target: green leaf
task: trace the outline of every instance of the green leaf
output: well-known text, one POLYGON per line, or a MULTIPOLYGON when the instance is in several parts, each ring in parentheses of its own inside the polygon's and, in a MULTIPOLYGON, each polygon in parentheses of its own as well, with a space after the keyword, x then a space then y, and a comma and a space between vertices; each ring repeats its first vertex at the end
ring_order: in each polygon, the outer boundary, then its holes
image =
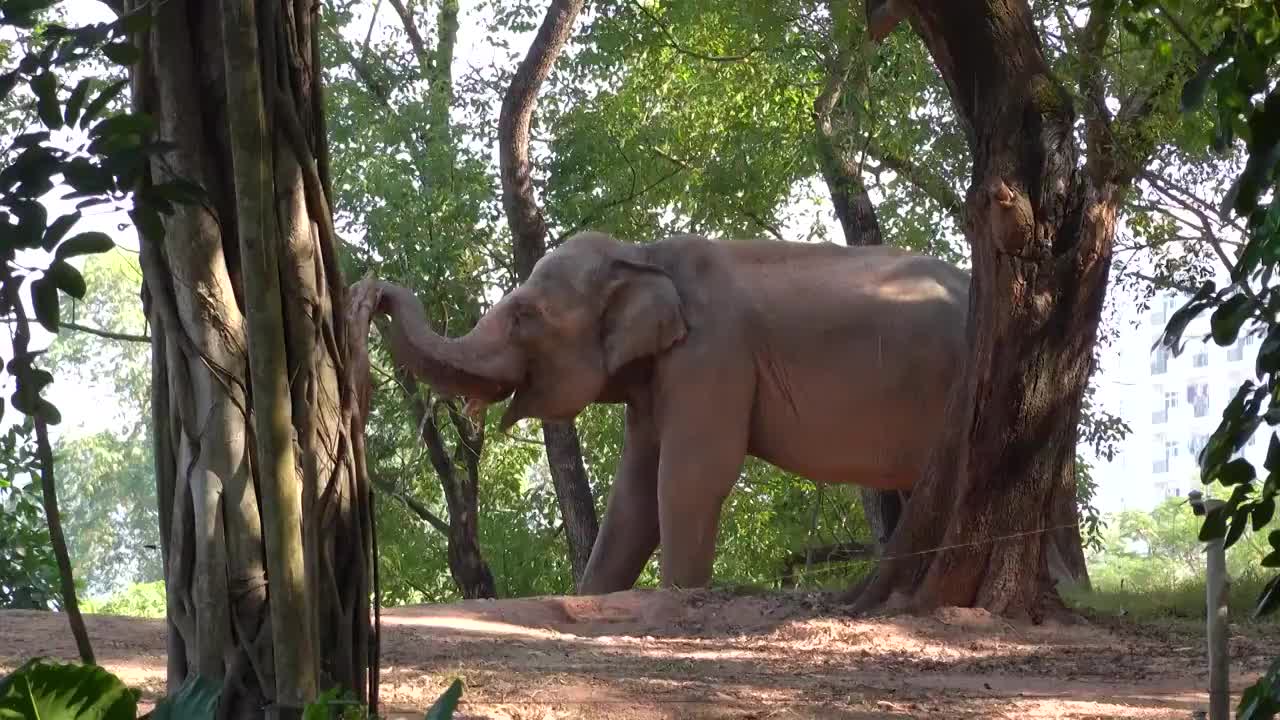
POLYGON ((154 130, 154 121, 149 115, 138 113, 126 113, 113 116, 103 120, 94 126, 88 133, 91 138, 130 135, 144 136, 154 130))
POLYGON ((40 144, 49 141, 52 134, 48 131, 39 131, 37 132, 30 132, 19 135, 11 142, 13 146, 19 148, 29 148, 40 144))
POLYGON ((74 267, 63 260, 55 260, 45 272, 46 277, 50 278, 56 287, 76 299, 83 299, 87 290, 86 282, 80 272, 74 267))
POLYGON ((1210 317, 1211 334, 1215 342, 1220 346, 1226 346, 1234 343, 1244 321, 1248 319, 1251 313, 1251 300, 1243 294, 1237 294, 1228 299, 1216 308, 1210 317))
POLYGON ((1230 526, 1224 541, 1224 548, 1229 548, 1237 542, 1249 525, 1249 518, 1251 509, 1251 505, 1244 505, 1236 508, 1231 517, 1230 526))
POLYGON ((81 217, 81 213, 77 211, 73 213, 61 216, 48 227, 40 244, 47 250, 51 250, 69 231, 81 217))
POLYGON ((174 694, 161 698, 152 711, 144 717, 150 720, 211 720, 215 719, 222 687, 221 683, 196 674, 190 674, 174 694))
POLYGON ((63 124, 62 115, 58 105, 57 92, 57 77, 50 72, 44 71, 30 80, 30 86, 37 99, 37 113, 44 125, 52 130, 61 128, 63 124))
POLYGON ((31 285, 31 294, 34 312, 37 319, 44 328, 51 333, 57 333, 60 325, 60 313, 59 300, 56 286, 49 277, 45 276, 33 281, 31 285))
POLYGON ((94 121, 105 108, 109 102, 117 96, 130 81, 125 79, 112 84, 103 89, 86 108, 80 119, 80 127, 84 128, 94 121))
POLYGON ((93 80, 90 76, 81 80, 73 90, 68 100, 65 111, 65 121, 68 126, 74 126, 79 116, 82 109, 93 80))
POLYGON ((1201 542, 1206 542, 1223 537, 1227 530, 1227 523, 1230 516, 1229 507, 1224 505, 1215 508, 1207 512, 1198 537, 1201 542))
POLYGON ((1273 497, 1260 500, 1254 505, 1252 513, 1252 524, 1254 532, 1259 532, 1269 523, 1274 515, 1275 505, 1275 499, 1273 497))
POLYGON ((1244 690, 1237 708, 1236 720, 1273 720, 1280 711, 1280 658, 1276 658, 1266 673, 1253 684, 1244 690))
POLYGON ((115 63, 124 66, 128 66, 134 64, 141 56, 141 52, 137 47, 126 41, 121 41, 107 44, 101 48, 101 52, 110 60, 115 63))
POLYGON ((424 720, 448 720, 453 717, 455 711, 462 693, 463 687, 461 679, 455 679, 445 691, 427 711, 424 720))
POLYGON ((1222 466, 1217 479, 1222 485, 1227 486, 1250 482, 1256 478, 1256 470, 1249 461, 1241 457, 1234 459, 1222 466))
POLYGON ((113 240, 105 233, 98 231, 89 231, 75 235, 57 247, 54 257, 59 260, 71 257, 101 253, 109 251, 115 246, 113 240))
POLYGON ((17 70, 12 70, 0 75, 0 101, 6 99, 15 86, 19 77, 17 70))
POLYGON ((19 222, 16 235, 17 247, 24 248, 33 248, 38 247, 45 231, 47 226, 47 210, 41 203, 32 201, 25 201, 13 205, 12 209, 19 222))
POLYGON ((134 720, 137 708, 135 695, 115 676, 98 666, 47 662, 41 658, 34 658, 0 681, 0 719, 7 720, 45 719, 68 720, 134 720))
POLYGON ((1264 462, 1264 468, 1271 472, 1275 472, 1280 466, 1280 437, 1273 431, 1269 441, 1267 453, 1264 462))
POLYGON ((1264 588, 1258 600, 1253 614, 1254 618, 1259 618, 1271 613, 1280 607, 1280 574, 1270 580, 1264 588))

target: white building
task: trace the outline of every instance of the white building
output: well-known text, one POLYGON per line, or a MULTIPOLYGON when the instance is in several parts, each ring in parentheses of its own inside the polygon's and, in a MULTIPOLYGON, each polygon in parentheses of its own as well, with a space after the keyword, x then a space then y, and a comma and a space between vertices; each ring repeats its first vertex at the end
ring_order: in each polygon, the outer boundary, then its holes
MULTIPOLYGON (((1126 421, 1131 430, 1111 462, 1090 457, 1099 491, 1094 503, 1103 514, 1128 509, 1148 510, 1169 496, 1185 496, 1190 489, 1206 489, 1199 479, 1197 455, 1221 420, 1222 412, 1244 379, 1256 380, 1254 366, 1260 338, 1240 337, 1231 347, 1220 347, 1208 337, 1210 310, 1203 313, 1191 323, 1184 334, 1184 349, 1176 358, 1164 347, 1153 348, 1171 315, 1186 302, 1186 297, 1170 293, 1154 297, 1148 309, 1139 313, 1135 303, 1119 301, 1121 333, 1114 345, 1103 351, 1096 379, 1098 404, 1126 421)), ((1267 448, 1264 424, 1241 453, 1260 469, 1267 448)))

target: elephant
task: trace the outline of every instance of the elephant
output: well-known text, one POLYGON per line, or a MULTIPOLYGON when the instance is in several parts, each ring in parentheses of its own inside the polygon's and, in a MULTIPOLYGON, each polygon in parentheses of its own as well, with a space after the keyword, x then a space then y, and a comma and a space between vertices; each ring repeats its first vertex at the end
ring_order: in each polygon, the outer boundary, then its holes
POLYGON ((721 510, 748 454, 818 483, 847 483, 878 491, 910 491, 942 430, 947 397, 966 360, 969 274, 944 260, 889 246, 849 246, 764 239, 716 240, 698 234, 677 234, 649 243, 632 243, 590 229, 573 235, 538 261, 526 281, 497 301, 463 337, 445 338, 430 330, 421 304, 408 289, 371 278, 353 296, 391 319, 385 336, 395 361, 447 397, 465 397, 472 412, 509 399, 498 425, 503 432, 523 418, 568 422, 592 403, 625 404, 623 447, 601 526, 577 590, 585 596, 630 589, 658 547, 662 587, 699 588, 710 584, 721 510))

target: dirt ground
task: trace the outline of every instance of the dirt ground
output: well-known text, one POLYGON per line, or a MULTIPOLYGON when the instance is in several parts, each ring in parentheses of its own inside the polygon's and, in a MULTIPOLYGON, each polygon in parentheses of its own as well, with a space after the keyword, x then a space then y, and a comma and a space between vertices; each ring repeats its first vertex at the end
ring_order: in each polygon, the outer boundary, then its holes
MULTIPOLYGON (((1204 633, 1193 624, 1142 626, 1101 619, 1073 623, 1013 624, 977 611, 948 608, 927 616, 852 618, 821 595, 787 594, 743 596, 726 593, 640 590, 593 598, 551 597, 392 608, 383 612, 382 710, 390 718, 417 718, 455 676, 466 683, 458 718, 514 719, 809 718, 1186 718, 1207 707, 1204 633)), ((153 699, 164 688, 164 630, 161 621, 89 615, 87 621, 99 662, 153 699)), ((0 672, 34 655, 72 659, 76 656, 64 616, 51 613, 0 610, 0 672)), ((1280 641, 1280 631, 1269 629, 1267 638, 1231 637, 1233 692, 1257 679, 1280 641)))

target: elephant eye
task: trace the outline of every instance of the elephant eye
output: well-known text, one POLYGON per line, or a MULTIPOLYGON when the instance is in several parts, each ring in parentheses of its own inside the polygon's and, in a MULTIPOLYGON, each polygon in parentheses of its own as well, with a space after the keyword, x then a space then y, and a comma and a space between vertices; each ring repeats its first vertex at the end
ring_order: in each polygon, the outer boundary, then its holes
POLYGON ((520 303, 513 308, 513 324, 515 328, 527 328, 537 321, 539 316, 537 308, 531 305, 524 303, 520 303))

